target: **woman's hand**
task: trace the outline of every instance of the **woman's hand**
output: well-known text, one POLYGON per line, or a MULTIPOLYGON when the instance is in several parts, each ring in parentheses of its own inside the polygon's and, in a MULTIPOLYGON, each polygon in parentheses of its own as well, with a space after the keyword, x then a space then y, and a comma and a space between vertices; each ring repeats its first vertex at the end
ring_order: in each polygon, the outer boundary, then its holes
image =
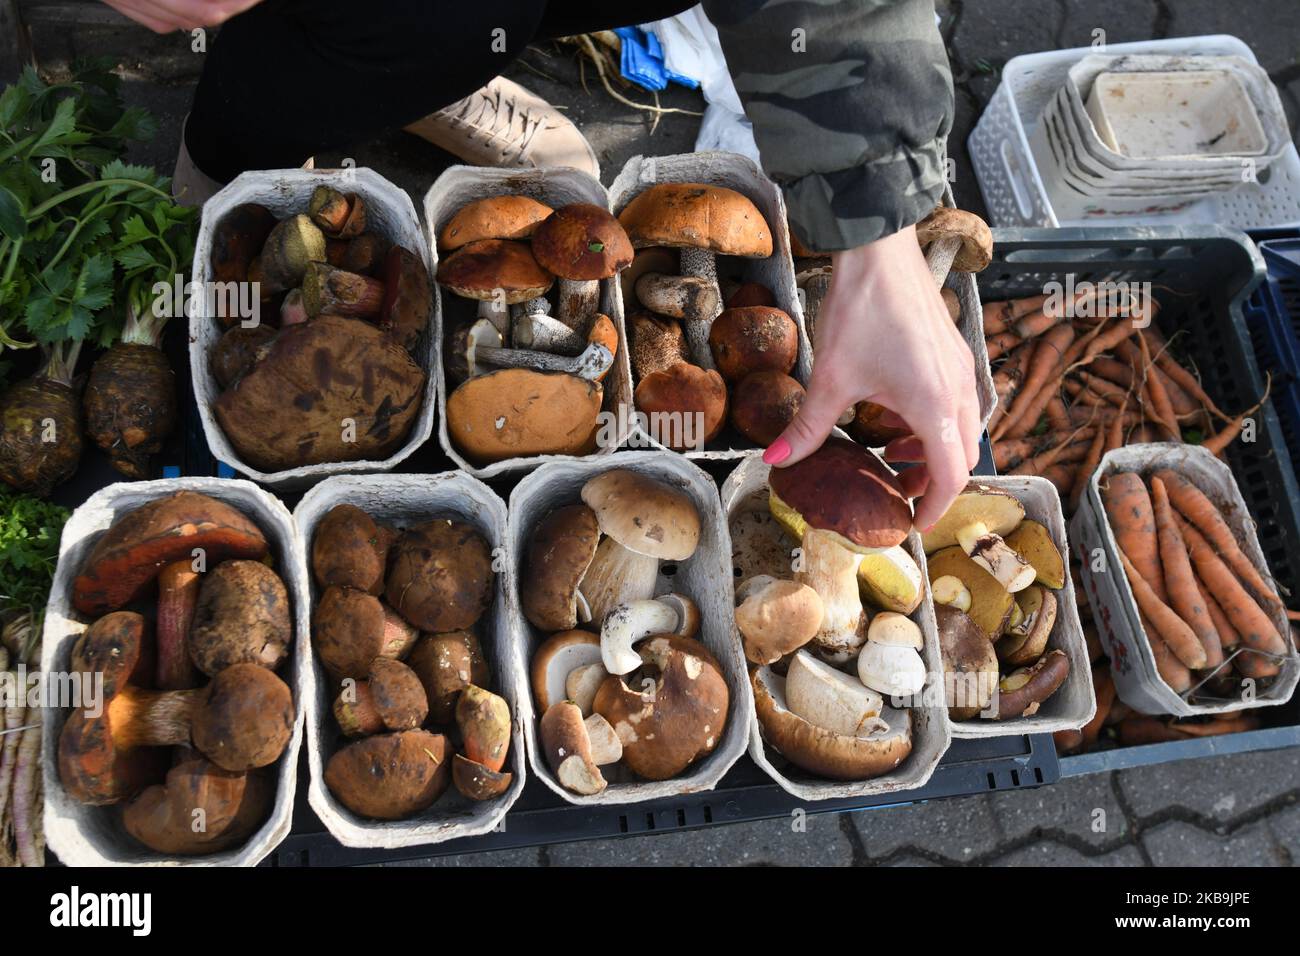
POLYGON ((176 30, 191 30, 201 27, 216 26, 256 5, 261 0, 102 0, 108 5, 124 15, 158 33, 164 33, 176 30))
POLYGON ((938 520, 964 486, 978 459, 979 415, 972 353, 952 322, 917 243, 913 226, 868 245, 835 254, 832 282, 817 322, 814 369, 803 407, 779 439, 766 450, 763 460, 775 466, 791 465, 819 448, 843 412, 858 401, 872 401, 892 411, 898 417, 881 423, 909 428, 913 435, 891 442, 885 452, 889 460, 924 462, 902 472, 900 479, 909 497, 922 496, 915 506, 915 527, 925 530, 938 520))

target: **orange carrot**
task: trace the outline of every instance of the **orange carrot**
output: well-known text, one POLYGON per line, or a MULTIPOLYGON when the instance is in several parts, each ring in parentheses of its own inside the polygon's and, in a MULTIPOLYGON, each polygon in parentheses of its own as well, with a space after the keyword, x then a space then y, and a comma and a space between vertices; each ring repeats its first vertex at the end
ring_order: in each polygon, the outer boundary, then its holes
POLYGON ((1195 670, 1206 666, 1207 657, 1205 649, 1196 634, 1186 622, 1166 604, 1158 598, 1150 584, 1137 572, 1128 556, 1122 550, 1120 555, 1133 594, 1142 615, 1154 626, 1157 635, 1185 667, 1195 670))
POLYGON ((1021 338, 1012 331, 1008 330, 986 338, 986 347, 990 361, 996 360, 1022 343, 1021 338))
POLYGON ((1068 431, 1071 427, 1068 412, 1064 401, 1058 393, 1052 396, 1046 410, 1050 427, 1056 431, 1068 431))
POLYGON ((1101 486, 1102 499, 1114 534, 1120 549, 1125 552, 1161 603, 1166 602, 1157 544, 1155 520, 1149 494, 1141 476, 1131 471, 1107 475, 1101 486))
POLYGON ((1230 417, 1221 410, 1208 395, 1193 374, 1182 366, 1167 353, 1162 351, 1155 358, 1156 364, 1180 387, 1190 396, 1203 405, 1216 416, 1225 421, 1231 421, 1230 417))
POLYGON ((1074 337, 1074 331, 1071 325, 1063 324, 1053 328, 1043 336, 1034 353, 1023 384, 1015 401, 1009 409, 1006 417, 999 424, 999 432, 992 436, 995 440, 1004 437, 1020 437, 1010 433, 1011 428, 1023 426, 1026 433, 1033 428, 1052 394, 1053 370, 1057 368, 1060 359, 1074 337))
POLYGON ((1089 479, 1096 468, 1102 455, 1108 429, 1098 426, 1095 431, 1087 453, 1077 471, 1069 493, 1068 506, 1070 515, 1076 512, 1089 479))
POLYGON ((1181 432, 1178 427, 1177 420, 1160 376, 1149 374, 1153 364, 1147 339, 1140 334, 1136 336, 1144 362, 1144 385, 1151 399, 1157 422, 1165 429, 1173 440, 1181 440, 1181 432))
POLYGON ((1183 693, 1190 689, 1192 683, 1190 671, 1169 648, 1145 614, 1140 614, 1142 625, 1154 657, 1158 675, 1177 693, 1183 693))
POLYGON ((1151 479, 1151 489, 1165 588, 1171 608, 1189 625, 1201 643, 1205 654, 1205 667, 1217 667, 1223 660, 1222 647, 1208 610, 1201 599, 1185 544, 1178 529, 1165 485, 1157 475, 1151 479))
POLYGON ((1199 575, 1195 575, 1199 594, 1203 603, 1207 608, 1223 649, 1230 650, 1240 644, 1240 636, 1205 586, 1199 575))

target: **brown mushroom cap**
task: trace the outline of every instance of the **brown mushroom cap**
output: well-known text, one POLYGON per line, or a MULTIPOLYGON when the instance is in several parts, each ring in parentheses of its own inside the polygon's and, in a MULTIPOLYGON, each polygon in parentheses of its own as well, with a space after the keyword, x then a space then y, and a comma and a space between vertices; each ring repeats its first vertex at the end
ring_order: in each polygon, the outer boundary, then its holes
POLYGON ((910 430, 904 427, 881 424, 880 418, 888 411, 884 406, 867 401, 857 403, 854 412, 854 420, 848 424, 847 429, 854 439, 870 447, 883 447, 896 438, 904 437, 910 434, 910 430))
POLYGON ((382 592, 389 548, 394 536, 391 530, 380 526, 365 512, 352 504, 340 504, 331 509, 317 526, 312 542, 311 560, 314 579, 323 587, 334 585, 345 586, 376 595, 382 592))
POLYGON ((752 257, 766 257, 772 254, 773 243, 771 229, 761 213, 751 200, 737 191, 723 187, 690 183, 661 183, 650 187, 632 199, 618 217, 635 248, 654 246, 707 249, 719 254, 752 257))
POLYGON ((794 321, 781 309, 761 306, 727 308, 713 322, 709 331, 709 342, 718 370, 729 383, 739 381, 752 372, 768 369, 788 374, 793 367, 798 353, 798 332, 794 321))
POLYGON ((1039 708, 1065 681, 1069 672, 1069 660, 1064 651, 1058 648, 1047 653, 1029 668, 1022 668, 1009 674, 1000 682, 998 697, 998 719, 1007 719, 1036 714, 1039 708))
POLYGON ((623 760, 626 766, 639 776, 653 781, 674 777, 695 762, 711 753, 720 741, 728 720, 729 690, 717 660, 699 641, 670 635, 658 635, 641 642, 636 649, 645 664, 645 676, 653 680, 654 688, 643 691, 638 674, 608 677, 596 694, 593 709, 613 726, 623 746, 623 760))
POLYGON ((428 700, 421 681, 411 668, 396 660, 380 657, 372 660, 367 679, 344 689, 335 701, 334 712, 341 729, 349 736, 360 736, 388 730, 398 731, 418 728, 424 722, 429 710, 428 700))
POLYGON ((326 669, 335 679, 350 678, 360 680, 367 676, 371 662, 377 657, 400 658, 408 652, 418 637, 418 632, 395 611, 373 596, 355 589, 332 586, 325 590, 318 601, 312 617, 312 638, 315 649, 326 669))
POLYGON ((794 581, 778 579, 752 578, 743 583, 737 594, 741 602, 735 610, 736 624, 742 636, 746 657, 755 664, 771 664, 808 643, 820 629, 824 611, 820 596, 809 586, 794 581))
POLYGON ((593 795, 604 790, 607 783, 593 758, 590 738, 580 709, 571 701, 560 700, 554 703, 545 710, 539 722, 539 731, 542 747, 548 764, 561 784, 570 791, 584 795, 593 795))
POLYGON ((520 600, 524 616, 534 625, 545 632, 571 630, 579 624, 578 586, 596 554, 600 533, 595 513, 587 505, 576 504, 562 507, 551 512, 538 523, 530 538, 520 586, 520 600))
MULTIPOLYGON (((643 377, 634 392, 634 405, 645 415, 668 414, 679 416, 695 413, 703 413, 703 444, 717 437, 726 421, 727 393, 724 381, 716 371, 703 369, 693 364, 683 362, 643 377)), ((676 451, 685 449, 672 446, 676 451)))
POLYGON ((261 824, 270 808, 274 792, 273 782, 264 774, 230 772, 201 757, 190 757, 176 764, 167 773, 165 783, 149 787, 123 809, 123 824, 128 833, 149 849, 168 855, 197 855, 217 852, 244 842, 261 824))
POLYGON ((558 277, 573 280, 598 280, 612 277, 631 263, 633 256, 632 246, 622 226, 605 208, 589 203, 572 203, 556 210, 537 228, 532 241, 532 252, 540 265, 558 277))
POLYGON ((378 324, 409 352, 415 349, 421 337, 429 328, 432 309, 432 287, 428 270, 422 258, 398 245, 393 245, 386 253, 383 265, 384 295, 378 324))
POLYGON ((255 364, 260 354, 278 335, 278 329, 268 324, 260 324, 250 328, 237 325, 224 332, 209 354, 209 364, 218 383, 223 389, 231 387, 255 364))
POLYGON ((366 737, 346 746, 329 758, 324 777, 326 785, 337 800, 354 813, 373 819, 397 820, 415 814, 431 806, 445 790, 449 783, 451 750, 445 736, 418 729, 366 737))
POLYGON ((422 636, 405 662, 413 670, 423 686, 429 705, 429 715, 435 723, 445 725, 453 721, 456 702, 465 686, 471 683, 486 687, 491 681, 490 668, 482 653, 478 638, 468 631, 454 631, 449 633, 422 636))
POLYGON ((235 508, 210 496, 188 491, 156 499, 118 518, 96 543, 74 582, 73 604, 80 613, 95 617, 139 599, 164 566, 182 559, 193 559, 195 548, 201 551, 209 568, 231 558, 261 559, 268 551, 267 541, 258 527, 235 508))
POLYGON ((958 543, 958 531, 973 524, 984 524, 991 533, 1004 537, 1013 532, 1024 519, 1025 510, 1023 505, 1013 494, 972 481, 953 502, 937 522, 922 534, 922 545, 927 554, 958 543))
POLYGON ((956 721, 977 717, 988 705, 996 689, 999 676, 998 664, 993 645, 967 614, 949 606, 938 605, 934 608, 945 675, 945 684, 950 717, 956 721))
POLYGON ((438 282, 456 294, 466 298, 482 300, 504 296, 504 304, 516 304, 544 295, 553 283, 553 276, 538 264, 527 244, 508 240, 479 240, 465 245, 439 264, 437 275, 438 282))
POLYGON ((916 226, 917 240, 923 248, 940 239, 951 238, 961 239, 961 246, 953 261, 952 268, 960 272, 979 272, 988 266, 992 258, 993 239, 991 231, 985 221, 975 214, 967 211, 940 206, 916 226))
POLYGON ((452 758, 452 776, 454 785, 460 794, 471 800, 482 801, 495 798, 503 794, 510 787, 514 775, 510 772, 494 772, 457 752, 452 758))
POLYGON ((189 634, 189 647, 192 661, 203 673, 212 676, 236 663, 249 662, 274 670, 284 661, 293 638, 290 603, 284 583, 272 569, 259 561, 238 560, 224 562, 203 576, 189 634))
POLYGON ((799 382, 783 372, 775 370, 763 370, 751 373, 734 386, 731 398, 730 419, 734 428, 750 441, 766 447, 777 439, 798 413, 806 397, 805 389, 799 382))
POLYGON ((191 729, 194 745, 216 764, 224 769, 236 772, 267 766, 277 760, 291 738, 295 721, 292 693, 286 684, 272 672, 255 664, 239 663, 222 670, 200 693, 199 702, 194 712, 191 729))
POLYGON ((463 522, 444 519, 435 519, 405 531, 394 545, 386 592, 389 602, 409 623, 423 631, 440 632, 464 630, 473 626, 486 609, 492 597, 494 577, 490 545, 475 528, 463 522))
POLYGON ((636 553, 664 560, 680 561, 690 558, 698 546, 700 534, 700 514, 687 494, 656 479, 627 469, 610 469, 588 480, 580 491, 582 499, 595 513, 601 532, 611 537, 623 547, 636 553))
POLYGON ((538 712, 543 712, 566 697, 566 680, 569 674, 578 667, 601 662, 600 638, 592 632, 580 630, 568 630, 554 634, 541 644, 534 653, 530 667, 530 681, 538 712))
POLYGON ((487 239, 501 239, 520 240, 530 238, 537 228, 552 212, 551 207, 527 196, 519 195, 502 195, 486 197, 463 205, 447 222, 439 233, 438 246, 443 253, 450 252, 471 242, 487 239))
POLYGON ((846 781, 870 779, 892 771, 908 757, 912 749, 911 712, 906 709, 883 708, 880 718, 889 726, 887 731, 858 736, 837 733, 817 726, 790 711, 785 701, 784 678, 765 666, 754 669, 751 676, 757 714, 764 740, 793 764, 817 776, 846 781))
POLYGON ((562 372, 541 372, 523 368, 507 368, 476 376, 461 384, 448 398, 446 416, 448 434, 458 449, 477 464, 488 464, 510 458, 545 454, 584 455, 595 451, 598 418, 604 395, 600 383, 562 372))
POLYGON ((911 509, 897 479, 871 451, 846 439, 831 437, 813 454, 791 466, 771 469, 768 485, 778 504, 796 511, 810 527, 835 533, 841 545, 859 552, 891 547, 903 543, 912 525, 911 509))

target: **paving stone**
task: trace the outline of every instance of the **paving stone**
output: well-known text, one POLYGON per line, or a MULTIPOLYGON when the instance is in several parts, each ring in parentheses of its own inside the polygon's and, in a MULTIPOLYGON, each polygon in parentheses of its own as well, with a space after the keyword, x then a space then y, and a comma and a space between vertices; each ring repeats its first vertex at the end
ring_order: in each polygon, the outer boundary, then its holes
POLYGON ((1137 817, 1148 817, 1168 808, 1181 807, 1208 819, 1229 821, 1248 813, 1296 787, 1300 777, 1300 750, 1290 749, 1222 756, 1130 769, 1119 772, 1120 784, 1126 800, 1137 817))
POLYGON ((838 815, 823 813, 806 815, 806 832, 793 832, 791 820, 782 819, 718 826, 688 831, 549 846, 547 853, 551 866, 730 866, 763 865, 805 866, 847 866, 853 863, 853 847, 841 828, 838 815))
POLYGON ((852 814, 850 818, 860 837, 869 860, 878 861, 907 849, 919 850, 956 862, 964 862, 993 852, 1003 840, 987 796, 980 795, 852 814))
POLYGON ((972 71, 980 59, 999 66, 1019 54, 1056 48, 1056 34, 1061 24, 1062 10, 1058 3, 1041 0, 965 0, 952 37, 951 45, 961 66, 972 71))
POLYGON ((542 855, 539 846, 517 849, 512 849, 463 854, 458 856, 443 856, 391 862, 380 865, 388 867, 426 867, 430 868, 467 867, 537 867, 542 865, 542 855))
POLYGON ((1300 865, 1300 803, 1277 811, 1265 818, 1265 822, 1281 853, 1285 854, 1287 865, 1300 865))
POLYGON ((991 861, 988 865, 1003 867, 1029 866, 1034 867, 1140 867, 1146 864, 1136 846, 1127 845, 1103 854, 1092 855, 1083 853, 1069 846, 1050 840, 1046 840, 1021 848, 991 861))
POLYGON ((1129 834, 1129 824, 1113 791, 1110 774, 1094 774, 1080 777, 1066 778, 1051 786, 1033 789, 1000 791, 989 795, 993 812, 1008 841, 1021 840, 1035 833, 1059 834, 1098 848, 1126 840, 1129 834))
POLYGON ((1226 5, 1220 0, 1176 0, 1167 4, 1172 17, 1168 31, 1169 36, 1189 36, 1228 33, 1240 37, 1250 45, 1261 65, 1271 73, 1296 63, 1296 37, 1300 35, 1300 5, 1291 2, 1245 3, 1226 5))
POLYGON ((1206 830, 1181 821, 1169 821, 1143 834, 1141 840, 1154 866, 1285 866, 1289 858, 1274 840, 1266 824, 1262 822, 1253 823, 1228 835, 1206 830))
POLYGON ((881 865, 887 867, 937 867, 942 865, 924 858, 910 855, 894 858, 881 865))
POLYGON ((1101 41, 1109 44, 1151 39, 1157 18, 1157 5, 1155 0, 1090 0, 1086 3, 1066 2, 1063 22, 1058 38, 1060 48, 1091 46, 1099 39, 1094 34, 1095 30, 1105 31, 1101 41))

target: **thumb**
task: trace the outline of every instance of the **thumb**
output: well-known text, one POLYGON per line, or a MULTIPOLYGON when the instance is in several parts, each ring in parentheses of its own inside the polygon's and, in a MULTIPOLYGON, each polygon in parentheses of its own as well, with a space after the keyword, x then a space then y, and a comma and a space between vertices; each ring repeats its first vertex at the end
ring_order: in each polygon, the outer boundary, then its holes
POLYGON ((780 437, 768 447, 763 456, 764 462, 770 465, 779 466, 791 465, 803 459, 821 447, 847 406, 843 400, 835 397, 830 388, 820 387, 815 380, 810 386, 799 411, 780 437))

